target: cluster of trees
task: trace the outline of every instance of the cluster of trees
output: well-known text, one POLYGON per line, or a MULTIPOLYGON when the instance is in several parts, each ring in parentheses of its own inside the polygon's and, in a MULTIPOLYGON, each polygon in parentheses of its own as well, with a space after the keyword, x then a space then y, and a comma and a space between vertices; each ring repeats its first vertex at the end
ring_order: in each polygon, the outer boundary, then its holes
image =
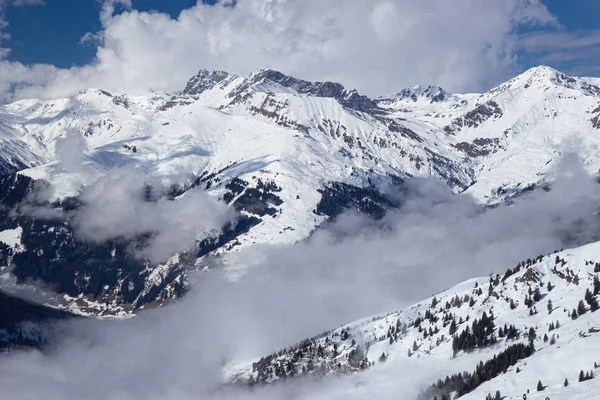
POLYGON ((586 371, 585 374, 583 370, 581 370, 579 376, 579 382, 581 382, 593 379, 594 378, 594 374, 593 371, 586 371))
POLYGON ((558 320, 557 319, 556 324, 552 322, 551 322, 548 329, 548 332, 550 332, 556 329, 560 328, 560 324, 558 320))
POLYGON ((487 397, 486 395, 486 400, 501 400, 501 396, 500 391, 496 391, 495 395, 493 397, 492 395, 488 393, 487 397))
POLYGON ((323 376, 332 371, 337 371, 344 368, 359 369, 365 369, 374 364, 367 359, 367 353, 370 343, 366 343, 364 347, 351 338, 349 331, 345 329, 338 333, 328 334, 324 341, 320 340, 324 335, 320 335, 302 341, 296 345, 264 357, 252 364, 252 369, 256 376, 247 383, 251 385, 269 383, 277 380, 290 378, 308 374, 315 374, 319 376, 323 376), (348 346, 351 350, 344 356, 340 356, 339 348, 342 342, 352 339, 348 346))
POLYGON ((577 319, 577 317, 583 315, 588 311, 586 307, 585 303, 587 303, 589 307, 591 312, 597 311, 600 307, 600 306, 596 297, 600 292, 600 281, 597 276, 594 276, 593 289, 591 292, 589 288, 587 288, 584 296, 585 304, 583 300, 579 300, 578 306, 571 311, 570 315, 573 320, 577 319))
POLYGON ((439 380, 418 396, 418 400, 445 399, 451 399, 450 393, 456 392, 459 397, 471 392, 483 383, 492 379, 501 373, 505 373, 509 367, 513 366, 520 360, 531 356, 535 350, 533 344, 525 345, 521 343, 511 346, 484 363, 480 362, 476 369, 473 373, 466 372, 454 374, 451 376, 446 376, 445 380, 439 380))
MULTIPOLYGON (((590 312, 594 312, 600 308, 598 302, 594 296, 598 293, 591 294, 593 293, 588 289, 587 288, 584 298, 586 302, 590 307, 590 312)), ((595 292, 595 287, 594 290, 595 292)))
POLYGON ((495 343, 497 341, 494 335, 495 327, 493 313, 489 318, 485 311, 480 320, 475 319, 472 324, 472 328, 470 330, 468 325, 459 335, 455 335, 453 339, 452 346, 454 354, 462 350, 465 351, 469 351, 478 348, 483 348, 495 343))
POLYGON ((529 290, 529 294, 525 299, 525 305, 529 308, 533 307, 534 304, 540 301, 542 297, 541 295, 540 288, 536 286, 535 290, 532 290, 530 286, 529 290))
POLYGON ((392 344, 397 341, 400 337, 405 336, 407 332, 407 325, 403 323, 400 322, 400 319, 398 319, 395 325, 390 325, 387 332, 387 338, 389 339, 389 343, 392 344))
POLYGON ((504 328, 499 326, 498 333, 498 337, 501 338, 506 338, 506 340, 518 339, 520 336, 520 331, 513 325, 507 326, 505 323, 504 328))

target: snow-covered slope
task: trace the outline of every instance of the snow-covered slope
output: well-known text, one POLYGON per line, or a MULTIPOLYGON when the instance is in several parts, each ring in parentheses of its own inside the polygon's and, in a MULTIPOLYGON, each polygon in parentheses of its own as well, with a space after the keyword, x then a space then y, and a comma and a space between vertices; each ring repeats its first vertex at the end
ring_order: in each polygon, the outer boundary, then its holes
POLYGON ((463 399, 482 399, 499 390, 504 399, 521 399, 525 392, 530 399, 593 399, 598 397, 599 383, 592 379, 579 382, 580 370, 594 378, 597 373, 596 364, 600 362, 600 320, 598 316, 598 295, 600 291, 600 243, 594 243, 583 247, 526 260, 501 275, 472 279, 400 311, 364 319, 311 338, 282 351, 246 364, 233 361, 224 369, 225 379, 264 384, 293 376, 310 375, 326 376, 334 374, 351 375, 345 378, 355 385, 347 394, 352 398, 361 398, 368 393, 390 398, 400 393, 421 393, 419 399, 441 398, 444 394, 456 396, 460 390, 463 399), (456 385, 446 382, 446 375, 480 371, 456 385), (411 369, 419 372, 414 378, 414 388, 406 388, 406 379, 398 380, 396 376, 409 374, 411 369), (531 344, 535 350, 532 355, 523 351, 531 344), (443 382, 433 389, 428 386, 435 383, 439 378, 443 382), (542 382, 545 390, 537 392, 538 381, 542 382), (495 357, 499 362, 484 364, 495 357), (429 379, 432 370, 439 375, 429 379))

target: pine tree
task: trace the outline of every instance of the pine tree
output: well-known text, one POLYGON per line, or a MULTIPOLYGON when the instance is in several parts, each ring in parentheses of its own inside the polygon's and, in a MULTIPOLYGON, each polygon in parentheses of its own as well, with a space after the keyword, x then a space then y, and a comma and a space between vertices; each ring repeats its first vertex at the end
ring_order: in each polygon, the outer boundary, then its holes
POLYGON ((564 387, 567 387, 569 384, 568 380, 569 379, 565 378, 564 383, 564 387))
POLYGON ((452 320, 452 321, 449 328, 449 333, 451 336, 455 334, 457 329, 457 326, 455 320, 452 320))
POLYGON ((494 400, 501 400, 501 396, 500 391, 497 390, 494 397, 494 400))
POLYGON ((532 327, 530 327, 528 335, 529 340, 530 344, 532 344, 536 337, 536 333, 534 328, 532 327))
POLYGON ((548 282, 547 287, 548 292, 550 292, 553 288, 553 287, 550 282, 548 282))
POLYGON ((596 295, 600 293, 600 280, 597 275, 595 275, 593 281, 593 294, 596 295))
POLYGON ((584 300, 580 300, 578 304, 577 311, 578 315, 582 315, 586 313, 587 310, 583 301, 584 300))
POLYGON ((572 321, 573 320, 577 319, 577 310, 575 309, 573 309, 570 316, 571 316, 572 321))
POLYGON ((534 292, 533 299, 536 303, 537 302, 541 299, 541 295, 539 287, 536 287, 535 291, 534 292))
POLYGON ((588 304, 590 307, 590 311, 595 312, 599 307, 599 305, 596 299, 592 293, 589 289, 587 289, 585 295, 585 300, 588 304))
POLYGON ((552 301, 550 300, 548 300, 548 306, 547 304, 548 314, 551 314, 553 309, 552 301))
POLYGON ((544 389, 544 387, 542 383, 541 384, 541 380, 539 381, 538 382, 537 387, 537 391, 543 391, 544 389))
POLYGON ((579 376, 579 382, 581 382, 585 381, 585 376, 583 370, 581 370, 579 376))

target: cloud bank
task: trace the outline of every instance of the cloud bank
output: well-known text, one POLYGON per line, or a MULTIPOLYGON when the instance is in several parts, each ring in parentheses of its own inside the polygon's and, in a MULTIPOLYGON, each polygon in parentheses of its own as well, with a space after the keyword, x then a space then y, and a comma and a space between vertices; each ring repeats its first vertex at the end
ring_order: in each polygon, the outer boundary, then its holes
POLYGON ((132 239, 148 233, 152 235, 147 246, 136 252, 138 256, 146 258, 155 263, 163 262, 177 252, 193 249, 196 239, 213 232, 218 232, 225 223, 234 219, 235 215, 224 203, 218 202, 201 189, 192 189, 173 201, 164 196, 165 188, 161 189, 160 182, 150 180, 141 170, 125 169, 114 169, 93 184, 84 188, 79 199, 83 205, 71 215, 76 234, 83 239, 100 242, 119 237, 132 239))
POLYGON ((556 20, 539 0, 511 0, 492 2, 473 0, 444 1, 396 0, 363 1, 359 0, 237 0, 223 0, 214 7, 201 2, 185 10, 175 20, 165 14, 141 12, 131 8, 130 0, 105 0, 100 17, 103 30, 87 34, 81 42, 98 46, 95 60, 87 66, 59 69, 50 65, 27 66, 14 62, 0 61, 0 90, 5 100, 11 98, 65 96, 90 87, 101 87, 119 92, 180 89, 191 76, 201 68, 225 70, 242 75, 259 68, 272 68, 310 80, 336 80, 371 95, 383 95, 417 83, 441 85, 452 91, 469 91, 486 89, 504 79, 518 69, 516 54, 520 28, 555 24, 556 20), (113 13, 117 4, 130 10, 117 14, 113 13))

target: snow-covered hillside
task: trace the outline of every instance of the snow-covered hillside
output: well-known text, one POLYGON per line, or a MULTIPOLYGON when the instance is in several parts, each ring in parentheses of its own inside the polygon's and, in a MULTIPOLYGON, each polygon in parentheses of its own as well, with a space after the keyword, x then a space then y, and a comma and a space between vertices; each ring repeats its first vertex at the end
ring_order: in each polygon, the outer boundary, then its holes
POLYGON ((233 361, 224 368, 225 380, 263 384, 303 375, 352 375, 343 378, 361 384, 347 394, 361 399, 361 393, 390 398, 400 393, 420 392, 419 399, 448 398, 461 394, 461 399, 482 399, 499 391, 503 399, 521 399, 524 393, 531 399, 593 399, 598 397, 597 366, 600 362, 600 320, 598 316, 598 295, 600 291, 600 244, 594 243, 573 250, 558 252, 525 260, 503 274, 472 279, 400 311, 364 319, 308 339, 272 355, 246 363, 233 361), (410 374, 411 369, 422 372, 415 376, 413 389, 405 386, 406 379, 394 379, 399 375, 410 374), (438 385, 432 389, 422 380, 433 372, 439 374, 428 383, 438 385), (469 372, 455 381, 445 377, 469 372), (542 382, 543 390, 537 391, 538 380, 542 382), (578 380, 581 370, 585 380, 578 380), (496 357, 494 362, 486 363, 496 357))
MULTIPOLYGON (((72 233, 72 226, 59 219, 43 225, 22 214, 19 219, 6 217, 0 225, 0 237, 8 248, 0 264, 16 264, 15 274, 20 282, 32 278, 59 285, 69 306, 79 303, 94 314, 125 304, 117 313, 128 313, 148 303, 161 302, 181 294, 188 265, 205 266, 207 257, 231 253, 254 244, 292 243, 305 239, 326 220, 351 207, 378 217, 396 205, 381 192, 412 177, 433 177, 447 184, 454 192, 471 194, 482 203, 494 203, 544 181, 563 151, 576 150, 588 171, 600 170, 598 154, 600 118, 600 89, 585 79, 573 78, 547 67, 536 67, 484 94, 449 94, 437 86, 407 88, 392 96, 372 99, 332 82, 307 82, 270 70, 259 70, 244 78, 221 71, 201 71, 178 93, 151 93, 139 97, 92 88, 69 98, 46 101, 30 99, 0 106, 0 168, 5 212, 19 204, 37 185, 28 178, 50 182, 52 206, 67 211, 77 202, 70 198, 117 167, 141 171, 150 181, 157 178, 169 189, 166 195, 174 199, 197 187, 239 211, 240 219, 217 235, 206 239, 183 259, 178 256, 159 266, 134 260, 114 278, 70 261, 67 274, 64 260, 87 256, 77 250, 84 247, 72 233), (24 253, 33 258, 36 268, 22 268, 24 253), (18 178, 5 174, 19 170, 18 178), (60 245, 67 239, 71 246, 60 245)), ((116 250, 133 244, 126 242, 98 248, 100 262, 123 264, 126 254, 116 250)))

